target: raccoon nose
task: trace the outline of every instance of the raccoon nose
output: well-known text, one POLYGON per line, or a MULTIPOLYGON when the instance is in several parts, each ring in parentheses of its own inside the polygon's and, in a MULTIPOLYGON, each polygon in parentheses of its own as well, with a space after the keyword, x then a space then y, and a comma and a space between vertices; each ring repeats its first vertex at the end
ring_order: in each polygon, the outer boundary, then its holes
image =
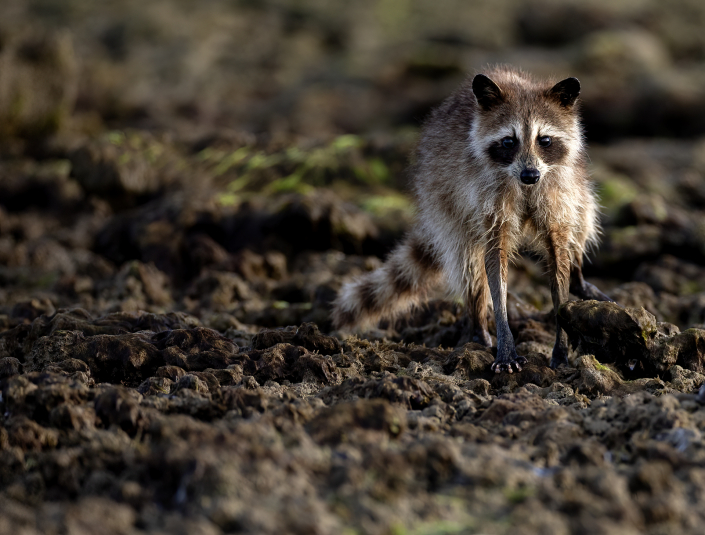
POLYGON ((520 178, 523 184, 535 184, 539 181, 540 177, 540 172, 536 169, 527 168, 522 171, 520 175, 520 178))

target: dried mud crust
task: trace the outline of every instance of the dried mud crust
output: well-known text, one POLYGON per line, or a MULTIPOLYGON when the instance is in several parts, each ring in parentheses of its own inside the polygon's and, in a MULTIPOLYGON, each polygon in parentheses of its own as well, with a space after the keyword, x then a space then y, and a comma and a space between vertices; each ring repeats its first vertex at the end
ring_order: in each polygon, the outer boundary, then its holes
POLYGON ((698 394, 705 379, 705 164, 703 144, 705 98, 700 71, 705 45, 702 0, 634 2, 615 11, 609 1, 567 6, 549 0, 527 7, 526 2, 460 2, 446 10, 388 1, 373 13, 361 3, 304 2, 294 10, 284 2, 231 2, 213 11, 211 3, 161 2, 159 9, 144 9, 144 2, 115 3, 114 9, 73 0, 56 9, 41 1, 6 0, 0 4, 0 142, 0 533, 337 534, 701 534, 705 512, 704 395, 698 394), (603 242, 585 266, 586 275, 620 305, 572 301, 558 311, 558 320, 573 343, 567 366, 548 368, 555 334, 550 294, 540 267, 522 256, 510 272, 508 310, 518 355, 527 360, 520 373, 493 373, 494 350, 472 342, 472 321, 454 301, 435 299, 403 321, 347 339, 332 331, 329 306, 343 280, 373 269, 407 229, 413 209, 401 191, 419 120, 460 82, 469 63, 480 67, 499 58, 541 72, 579 76, 594 179, 603 207, 603 242), (623 134, 641 137, 598 145, 623 134))
MULTIPOLYGON (((358 338, 339 339, 321 332, 313 322, 283 329, 265 329, 240 344, 186 314, 115 313, 97 317, 81 309, 55 311, 0 334, 3 425, 0 429, 0 497, 5 525, 47 534, 101 522, 107 532, 244 533, 387 533, 407 529, 503 533, 696 533, 705 519, 698 498, 705 484, 705 397, 695 394, 705 378, 695 370, 699 346, 682 342, 682 334, 664 335, 646 359, 670 353, 690 356, 664 359, 662 378, 647 376, 625 381, 618 365, 607 367, 590 354, 574 354, 569 367, 552 371, 547 365, 551 346, 525 338, 549 337, 551 318, 518 323, 518 348, 528 360, 521 373, 497 374, 492 371, 493 353, 472 342, 449 348, 358 338)), ((567 323, 589 318, 607 341, 629 337, 629 326, 649 327, 648 313, 610 309, 610 304, 593 302, 586 317, 578 303, 560 310, 567 323), (620 324, 613 315, 622 313, 633 324, 620 324)))
MULTIPOLYGON (((494 351, 471 341, 472 325, 460 305, 437 298, 402 322, 347 339, 332 331, 328 306, 344 279, 380 266, 380 258, 364 254, 385 248, 372 218, 330 193, 288 194, 271 203, 258 200, 238 209, 226 209, 177 192, 118 213, 99 199, 78 205, 65 175, 53 176, 43 187, 60 192, 43 214, 30 207, 0 212, 1 289, 4 303, 0 309, 0 523, 0 530, 52 533, 91 531, 97 522, 109 533, 508 533, 698 533, 703 521, 701 497, 705 485, 703 371, 705 330, 699 328, 703 271, 697 264, 663 254, 656 260, 643 258, 633 280, 609 292, 620 304, 574 300, 558 311, 558 320, 573 342, 568 366, 553 370, 548 366, 556 330, 546 287, 527 260, 511 270, 509 318, 518 353, 527 360, 519 373, 493 373, 494 351)), ((613 241, 620 227, 612 227, 601 270, 623 265, 613 255, 630 253, 613 241)))
MULTIPOLYGON (((510 273, 509 321, 518 354, 527 359, 519 373, 492 373, 495 350, 472 342, 472 323, 459 304, 438 297, 403 321, 347 339, 332 331, 329 306, 343 280, 375 268, 394 235, 368 213, 327 190, 256 198, 232 208, 213 201, 218 194, 204 186, 200 196, 179 188, 139 202, 126 194, 111 203, 77 183, 60 164, 22 159, 13 178, 0 185, 0 273, 0 532, 89 533, 98 522, 108 533, 556 533, 699 533, 703 518, 703 398, 697 394, 705 379, 704 278, 700 204, 661 204, 648 194, 609 209, 603 248, 591 266, 595 277, 619 273, 621 281, 601 286, 621 305, 573 300, 558 311, 558 320, 573 344, 568 367, 548 368, 555 332, 550 295, 538 267, 523 257, 510 273), (26 177, 36 176, 33 197, 24 190, 26 177)), ((595 151, 599 162, 623 161, 613 154, 595 151)))

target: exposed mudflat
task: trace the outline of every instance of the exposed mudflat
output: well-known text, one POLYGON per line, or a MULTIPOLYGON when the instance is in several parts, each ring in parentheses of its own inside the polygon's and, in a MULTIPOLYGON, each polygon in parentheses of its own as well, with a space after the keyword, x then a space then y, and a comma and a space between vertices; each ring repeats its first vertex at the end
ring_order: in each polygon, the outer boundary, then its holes
POLYGON ((570 9, 548 1, 535 11, 505 1, 488 10, 456 2, 457 18, 392 2, 374 8, 237 2, 222 12, 208 3, 193 11, 188 2, 126 2, 95 13, 89 3, 74 0, 64 3, 9 1, 0 27, 0 287, 0 534, 248 533, 253 534, 700 534, 705 521, 705 310, 705 84, 700 83, 705 62, 702 2, 682 0, 682 21, 655 1, 638 9, 595 1, 570 9), (542 266, 522 255, 513 266, 509 282, 510 328, 528 364, 520 374, 492 374, 493 352, 472 341, 464 306, 440 293, 405 319, 351 336, 333 330, 328 307, 345 279, 376 268, 414 217, 404 190, 405 172, 421 116, 462 78, 462 72, 489 61, 511 61, 543 74, 551 70, 581 77, 593 176, 604 207, 602 244, 585 269, 586 276, 620 304, 571 301, 557 312, 572 344, 569 367, 548 369, 556 327, 542 266), (426 36, 404 49, 407 31, 426 36), (30 18, 37 27, 18 30, 30 18))

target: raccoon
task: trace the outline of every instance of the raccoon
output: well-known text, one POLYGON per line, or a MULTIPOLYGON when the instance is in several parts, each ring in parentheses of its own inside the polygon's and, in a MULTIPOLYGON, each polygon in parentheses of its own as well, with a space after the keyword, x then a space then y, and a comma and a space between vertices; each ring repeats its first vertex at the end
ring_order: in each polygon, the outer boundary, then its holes
MULTIPOLYGON (((567 300, 569 292, 583 299, 611 300, 582 276, 583 254, 596 244, 599 232, 598 202, 588 176, 586 149, 578 111, 580 84, 575 77, 556 82, 536 79, 524 72, 507 66, 497 66, 466 80, 458 90, 433 111, 423 127, 412 172, 413 192, 417 207, 416 222, 408 236, 393 250, 381 268, 344 285, 333 305, 333 323, 339 328, 360 326, 395 316, 424 301, 430 288, 444 284, 453 295, 463 297, 472 317, 475 338, 488 347, 493 344, 488 331, 488 306, 491 297, 496 324, 497 352, 492 368, 496 373, 520 371, 527 359, 516 354, 514 340, 508 324, 506 303, 508 262, 522 246, 541 254, 547 265, 554 310, 567 300)), ((568 361, 567 337, 559 324, 550 366, 554 368, 568 361)))

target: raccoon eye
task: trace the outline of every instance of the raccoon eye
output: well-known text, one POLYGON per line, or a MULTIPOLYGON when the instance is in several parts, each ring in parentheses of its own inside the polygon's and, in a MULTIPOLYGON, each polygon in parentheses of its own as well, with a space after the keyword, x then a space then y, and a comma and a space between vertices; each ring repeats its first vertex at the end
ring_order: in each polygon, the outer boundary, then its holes
POLYGON ((513 138, 509 137, 504 137, 501 142, 503 147, 509 149, 513 148, 515 146, 515 142, 513 138))
POLYGON ((547 147, 551 145, 552 141, 550 136, 541 136, 543 137, 539 137, 538 142, 539 146, 543 147, 547 147))

